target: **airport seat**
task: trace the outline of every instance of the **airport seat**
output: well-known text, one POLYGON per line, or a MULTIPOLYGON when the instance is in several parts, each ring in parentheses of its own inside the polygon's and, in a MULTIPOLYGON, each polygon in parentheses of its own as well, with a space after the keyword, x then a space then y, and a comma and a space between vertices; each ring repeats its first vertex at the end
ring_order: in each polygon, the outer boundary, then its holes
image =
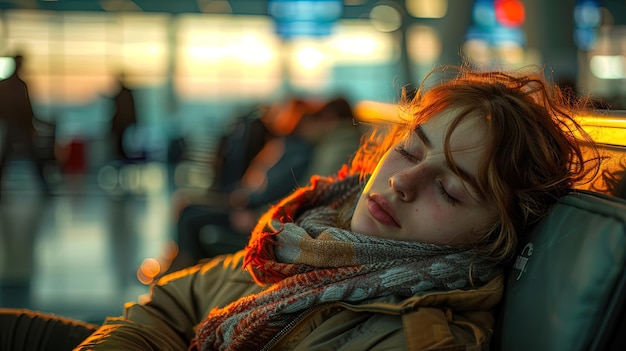
POLYGON ((567 351, 626 350, 625 302, 626 298, 626 200, 584 190, 580 190, 563 197, 546 218, 537 225, 517 258, 507 279, 504 298, 500 308, 491 349, 507 351, 567 351))

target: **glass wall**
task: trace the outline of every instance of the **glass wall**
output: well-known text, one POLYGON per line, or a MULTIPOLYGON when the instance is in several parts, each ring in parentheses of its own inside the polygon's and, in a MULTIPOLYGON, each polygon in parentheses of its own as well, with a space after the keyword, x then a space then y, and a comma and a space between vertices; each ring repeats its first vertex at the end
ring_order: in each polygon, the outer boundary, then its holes
MULTIPOLYGON (((177 15, 157 13, 61 12, 10 10, 1 13, 0 54, 7 56, 20 51, 25 57, 23 77, 28 84, 38 119, 55 123, 59 140, 78 138, 94 140, 105 137, 108 132, 116 78, 121 75, 135 93, 140 123, 146 140, 156 148, 174 134, 200 133, 205 134, 218 133, 229 119, 254 104, 275 100, 289 94, 300 94, 326 96, 341 93, 354 100, 369 99, 388 101, 395 98, 398 85, 392 78, 398 74, 399 47, 394 34, 377 30, 368 19, 342 20, 331 37, 284 41, 275 34, 272 19, 266 16, 245 16, 210 14, 183 14, 177 15)), ((9 72, 11 68, 5 65, 2 70, 9 72)))

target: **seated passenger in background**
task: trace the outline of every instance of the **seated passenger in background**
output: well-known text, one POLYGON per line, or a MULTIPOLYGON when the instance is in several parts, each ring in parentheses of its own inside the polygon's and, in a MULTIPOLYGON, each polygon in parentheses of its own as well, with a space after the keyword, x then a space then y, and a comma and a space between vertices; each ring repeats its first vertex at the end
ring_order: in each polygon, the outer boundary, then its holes
MULTIPOLYGON (((586 159, 577 138, 594 145, 572 117, 576 111, 562 104, 558 93, 538 75, 475 71, 462 67, 452 76, 453 68, 447 66, 438 71, 442 76, 430 76, 411 99, 407 93, 399 105, 401 123, 381 129, 365 140, 348 168, 331 177, 317 177, 269 209, 258 222, 245 249, 164 277, 152 288, 149 302, 126 305, 123 317, 109 319, 85 341, 66 331, 67 345, 82 342, 76 350, 326 350, 331 349, 366 350, 488 349, 494 322, 493 312, 502 297, 504 268, 515 255, 517 243, 576 183, 586 181, 597 172, 597 163, 586 159), (434 77, 440 83, 431 87, 426 84, 434 77)), ((1 341, 21 333, 19 312, 3 319, 1 341)), ((51 338, 55 333, 41 332, 59 325, 49 321, 38 329, 25 331, 51 338)), ((66 330, 91 332, 72 325, 66 330)), ((34 314, 20 320, 40 321, 34 314)))
MULTIPOLYGON (((296 99, 290 100, 278 110, 263 117, 265 122, 274 137, 268 138, 261 149, 252 160, 238 183, 231 182, 232 186, 221 193, 211 192, 208 203, 197 203, 188 205, 181 209, 177 221, 177 236, 178 254, 171 265, 170 270, 177 270, 196 263, 201 259, 228 252, 233 252, 243 248, 248 241, 250 232, 259 217, 268 205, 281 199, 302 184, 306 184, 312 175, 330 175, 335 173, 346 163, 358 147, 361 135, 361 129, 355 126, 352 108, 344 98, 336 98, 324 104, 314 103, 296 99)), ((226 181, 222 175, 222 184, 226 181)))
POLYGON ((238 187, 241 179, 247 168, 255 157, 262 149, 267 142, 277 136, 271 130, 268 125, 267 117, 269 113, 269 107, 265 106, 259 106, 243 116, 236 118, 234 122, 229 126, 220 139, 212 166, 213 174, 213 180, 209 190, 215 192, 229 192, 238 187))

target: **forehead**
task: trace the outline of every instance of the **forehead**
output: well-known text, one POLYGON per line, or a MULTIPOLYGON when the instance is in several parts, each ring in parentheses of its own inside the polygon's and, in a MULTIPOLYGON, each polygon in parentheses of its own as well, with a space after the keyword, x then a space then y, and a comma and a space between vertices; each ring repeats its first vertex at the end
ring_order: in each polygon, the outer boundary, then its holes
POLYGON ((465 116, 460 122, 454 124, 459 116, 460 110, 448 109, 434 115, 427 121, 421 125, 421 129, 426 133, 433 143, 433 148, 443 148, 446 135, 452 127, 454 128, 450 137, 450 151, 455 152, 473 151, 478 152, 485 146, 488 134, 487 120, 474 115, 465 116))

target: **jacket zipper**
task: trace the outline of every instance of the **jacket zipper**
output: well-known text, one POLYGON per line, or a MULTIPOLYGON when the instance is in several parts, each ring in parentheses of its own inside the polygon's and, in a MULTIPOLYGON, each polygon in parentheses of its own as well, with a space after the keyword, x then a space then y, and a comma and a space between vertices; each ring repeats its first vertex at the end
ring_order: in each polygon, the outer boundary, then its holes
POLYGON ((298 315, 295 319, 290 322, 265 345, 260 351, 267 351, 272 349, 279 341, 302 321, 311 315, 323 309, 338 307, 338 306, 356 312, 374 312, 395 315, 402 315, 414 309, 414 306, 407 306, 399 308, 391 306, 379 305, 355 305, 343 302, 337 302, 333 303, 327 304, 308 308, 298 315))
POLYGON ((315 312, 324 308, 329 307, 329 305, 319 305, 321 306, 310 307, 305 310, 301 313, 293 320, 290 322, 277 334, 260 350, 262 351, 268 351, 273 347, 289 332, 298 324, 307 317, 315 312))

